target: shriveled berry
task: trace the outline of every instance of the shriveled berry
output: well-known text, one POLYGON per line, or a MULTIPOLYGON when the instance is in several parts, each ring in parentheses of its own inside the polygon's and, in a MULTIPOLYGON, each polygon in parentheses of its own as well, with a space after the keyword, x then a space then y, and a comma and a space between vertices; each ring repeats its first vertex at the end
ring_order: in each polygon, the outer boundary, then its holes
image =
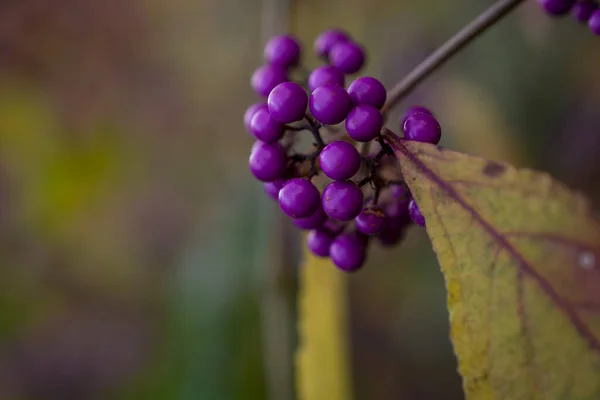
POLYGON ((315 90, 316 88, 330 83, 339 85, 339 86, 343 87, 345 83, 345 76, 341 71, 334 67, 329 65, 325 65, 317 68, 313 70, 310 74, 308 78, 308 87, 311 92, 315 90))
POLYGON ((252 118, 250 127, 253 135, 259 140, 269 143, 277 141, 283 136, 284 130, 284 126, 275 120, 271 115, 268 109, 263 108, 255 112, 252 118))
POLYGON ((298 228, 307 230, 312 229, 317 229, 323 226, 323 225, 327 219, 327 216, 324 211, 320 203, 317 209, 311 216, 306 218, 302 218, 294 219, 293 222, 298 228))
POLYGON ((311 230, 307 235, 307 245, 310 250, 314 254, 319 257, 325 257, 329 256, 330 247, 334 237, 328 232, 320 230, 311 230))
POLYGON ((345 124, 347 132, 354 140, 361 142, 367 142, 376 138, 382 129, 383 123, 383 118, 380 111, 371 105, 363 104, 355 107, 350 111, 346 120, 345 124))
POLYGON ((355 105, 359 105, 364 104, 372 106, 378 109, 381 109, 385 103, 387 94, 384 85, 377 79, 369 76, 365 76, 357 79, 349 85, 348 90, 350 97, 355 105))
POLYGON ((432 115, 424 113, 414 113, 408 117, 404 123, 403 129, 404 131, 404 136, 406 139, 435 144, 439 143, 441 136, 441 128, 437 120, 432 115))
POLYGON ((269 111, 274 119, 282 124, 286 124, 298 121, 304 118, 308 101, 308 96, 304 89, 298 84, 294 82, 285 82, 276 86, 269 95, 267 102, 269 111))
POLYGON ((592 32, 597 35, 600 35, 600 10, 599 10, 594 11, 594 12, 589 19, 588 24, 589 27, 592 32))
POLYGON ((346 74, 352 74, 358 72, 363 66, 365 59, 365 53, 361 46, 350 40, 338 42, 331 48, 329 55, 329 60, 332 65, 341 71, 346 74))
POLYGON ((364 196, 360 188, 355 183, 348 181, 334 181, 324 188, 322 198, 322 204, 326 214, 331 218, 340 221, 349 221, 355 218, 360 212, 362 208, 364 196))
POLYGON ((254 176, 259 180, 265 182, 269 182, 283 178, 286 171, 286 157, 283 147, 278 143, 269 144, 258 140, 252 147, 249 159, 249 167, 254 176))
POLYGON ((327 58, 331 49, 336 43, 349 40, 349 36, 343 31, 334 29, 330 29, 323 32, 318 36, 316 40, 314 45, 314 49, 317 54, 322 57, 327 58))
POLYGON ((334 180, 345 180, 349 179, 357 173, 361 164, 360 154, 353 145, 345 141, 334 141, 324 147, 319 156, 319 160, 320 166, 325 175, 334 180))
POLYGON ((264 55, 265 59, 268 63, 280 65, 285 67, 297 65, 300 58, 301 48, 299 43, 295 38, 290 35, 281 35, 271 38, 266 45, 264 51, 264 55))
POLYGON ((284 179, 278 179, 276 180, 271 182, 267 182, 263 183, 265 192, 274 200, 278 200, 278 198, 279 192, 282 186, 284 185, 285 181, 284 179))
POLYGON ((549 14, 557 16, 562 15, 569 13, 575 2, 575 0, 538 0, 538 2, 549 14))
POLYGON ((351 106, 351 101, 349 96, 344 88, 336 84, 329 83, 317 88, 311 93, 309 101, 309 107, 314 118, 324 124, 333 125, 342 122, 347 116, 351 106))
POLYGON ((319 207, 320 196, 319 191, 314 184, 307 180, 302 178, 295 178, 286 182, 281 189, 279 193, 279 203, 282 210, 288 215, 293 218, 304 218, 309 217, 315 213, 319 207))
POLYGON ((256 93, 262 96, 267 97, 274 87, 288 80, 288 77, 286 69, 280 66, 271 64, 267 64, 260 67, 254 72, 251 78, 251 86, 256 93))
POLYGON ((250 127, 251 121, 252 118, 257 111, 263 108, 267 108, 267 106, 266 102, 260 102, 251 105, 248 107, 244 114, 244 124, 245 126, 247 131, 251 133, 250 127))
POLYGON ((334 264, 340 269, 346 272, 352 272, 356 271, 362 267, 366 258, 366 247, 363 240, 354 233, 338 235, 331 244, 329 251, 329 255, 334 264))
POLYGON ((578 21, 583 23, 587 23, 592 15, 598 8, 598 4, 593 0, 578 0, 573 7, 571 11, 573 15, 578 21))
POLYGON ((408 210, 409 208, 409 213, 411 218, 414 223, 421 226, 425 226, 425 219, 420 210, 414 199, 409 202, 408 210))
POLYGON ((366 235, 375 235, 379 233, 383 227, 385 219, 385 214, 381 208, 372 206, 364 208, 361 212, 355 219, 356 229, 357 227, 358 231, 366 235))

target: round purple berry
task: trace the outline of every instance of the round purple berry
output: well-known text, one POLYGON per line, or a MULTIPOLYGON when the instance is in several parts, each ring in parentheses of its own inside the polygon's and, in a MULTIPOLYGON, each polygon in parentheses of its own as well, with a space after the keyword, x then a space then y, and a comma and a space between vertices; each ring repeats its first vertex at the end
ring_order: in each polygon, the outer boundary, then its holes
POLYGON ((329 252, 331 244, 333 240, 333 236, 329 233, 325 231, 319 230, 313 230, 308 233, 307 238, 307 245, 310 250, 314 254, 319 257, 325 257, 329 256, 329 252))
POLYGON ((351 40, 338 42, 331 48, 329 55, 329 60, 332 65, 341 71, 346 74, 352 74, 358 72, 363 66, 365 59, 365 53, 361 46, 351 40))
POLYGON ((298 84, 294 82, 285 82, 276 86, 269 95, 267 101, 269 111, 274 119, 282 124, 286 124, 298 121, 304 118, 308 101, 308 96, 303 88, 298 84))
POLYGON ((428 114, 434 117, 435 118, 433 114, 429 109, 422 106, 413 106, 406 110, 406 111, 403 116, 401 124, 401 128, 402 128, 407 119, 412 115, 421 113, 428 114))
POLYGON ((317 54, 322 57, 327 58, 332 47, 339 42, 345 41, 349 40, 349 36, 344 32, 339 30, 331 29, 332 30, 327 30, 321 33, 317 38, 314 45, 314 49, 317 54))
POLYGON ((373 106, 364 104, 354 107, 349 113, 345 123, 347 134, 355 140, 361 142, 367 142, 376 138, 379 134, 383 125, 383 118, 380 111, 373 106))
POLYGON ((286 157, 283 147, 278 143, 269 144, 258 140, 252 147, 249 159, 249 166, 252 173, 259 181, 268 182, 274 181, 283 177, 286 170, 286 157))
POLYGON ((270 39, 265 46, 264 53, 264 57, 267 62, 285 67, 297 65, 299 62, 301 49, 300 45, 296 39, 289 35, 279 35, 281 36, 276 36, 270 39))
POLYGON ((348 181, 334 181, 325 187, 322 197, 322 201, 323 207, 327 215, 331 218, 340 221, 349 221, 353 219, 359 214, 362 209, 363 201, 363 194, 361 190, 355 183, 348 181))
POLYGON ((357 235, 353 233, 338 235, 333 241, 329 249, 329 255, 334 264, 340 269, 347 272, 352 272, 356 271, 362 267, 366 258, 366 247, 364 241, 357 235))
POLYGON ((349 179, 357 173, 361 164, 360 154, 353 145, 345 141, 334 141, 324 147, 319 156, 319 160, 320 166, 325 175, 334 180, 345 180, 349 179))
POLYGON ((593 0, 578 0, 573 7, 572 12, 574 16, 579 22, 586 23, 588 22, 591 16, 598 8, 598 4, 593 0))
POLYGON ((408 224, 404 220, 397 218, 389 216, 385 218, 383 226, 381 230, 377 236, 381 245, 385 247, 389 247, 393 246, 397 244, 401 241, 405 234, 408 224))
POLYGON ((316 229, 320 228, 324 224, 327 219, 327 217, 320 203, 317 209, 311 216, 306 218, 302 218, 294 219, 293 222, 298 228, 307 230, 312 229, 316 229))
POLYGON ((256 93, 262 96, 267 97, 274 87, 288 80, 287 72, 285 68, 276 65, 268 64, 260 67, 254 72, 251 78, 251 86, 256 93))
POLYGON ((263 108, 267 108, 267 104, 264 102, 261 102, 250 105, 244 113, 244 124, 248 132, 251 132, 250 128, 251 120, 255 113, 259 110, 263 108))
POLYGON ((295 178, 286 182, 281 189, 279 193, 279 203, 282 210, 288 215, 293 218, 304 218, 309 217, 315 213, 319 207, 319 202, 320 196, 319 191, 314 184, 307 180, 302 178, 295 178))
POLYGON ((408 207, 411 220, 416 224, 421 226, 425 226, 425 219, 420 210, 418 206, 414 200, 411 200, 408 207))
POLYGON ((376 207, 368 207, 363 209, 359 215, 355 219, 356 229, 357 227, 358 231, 366 235, 375 235, 379 233, 383 227, 385 219, 385 213, 380 208, 376 207))
POLYGON ((284 131, 284 127, 272 117, 268 109, 262 108, 256 112, 252 118, 250 126, 252 134, 259 140, 269 143, 279 140, 283 135, 284 131))
POLYGON ((557 16, 566 14, 570 11, 574 4, 576 0, 538 0, 538 2, 549 14, 557 16))
POLYGON ((588 25, 592 32, 597 35, 600 35, 600 10, 596 10, 591 16, 588 21, 588 25))
POLYGON ((347 116, 351 106, 351 101, 349 96, 344 88, 336 84, 329 83, 317 88, 311 93, 309 101, 309 108, 313 116, 323 124, 334 125, 342 122, 347 116))
POLYGON ((406 119, 403 126, 405 139, 435 144, 439 143, 441 136, 441 128, 437 120, 432 115, 424 113, 414 113, 406 119))
POLYGON ((315 69, 311 72, 308 78, 308 87, 311 92, 317 88, 326 84, 336 84, 343 87, 345 83, 345 77, 343 73, 336 68, 327 64, 326 66, 322 66, 315 69))
POLYGON ((366 77, 361 77, 352 82, 348 88, 348 92, 354 104, 359 105, 364 104, 372 106, 378 109, 381 109, 385 103, 387 94, 384 85, 378 80, 372 77, 364 76, 366 77))
POLYGON ((277 180, 270 182, 266 182, 263 184, 265 192, 274 200, 278 200, 278 198, 279 192, 282 186, 284 185, 285 181, 284 179, 277 179, 277 180))

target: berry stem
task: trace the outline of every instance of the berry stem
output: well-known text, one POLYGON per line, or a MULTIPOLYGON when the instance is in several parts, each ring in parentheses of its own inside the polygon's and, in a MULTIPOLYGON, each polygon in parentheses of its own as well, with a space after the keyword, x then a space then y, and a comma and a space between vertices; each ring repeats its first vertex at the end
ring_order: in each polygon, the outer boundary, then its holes
POLYGON ((386 103, 382 109, 384 115, 422 82, 427 77, 471 42, 482 33, 499 21, 517 6, 525 1, 523 0, 499 0, 491 6, 453 36, 417 66, 405 77, 392 88, 388 92, 386 103))
POLYGON ((313 135, 314 138, 316 143, 317 148, 320 150, 324 147, 325 147, 325 144, 322 138, 319 130, 322 125, 318 122, 310 115, 308 113, 304 115, 309 125, 309 129, 313 135))

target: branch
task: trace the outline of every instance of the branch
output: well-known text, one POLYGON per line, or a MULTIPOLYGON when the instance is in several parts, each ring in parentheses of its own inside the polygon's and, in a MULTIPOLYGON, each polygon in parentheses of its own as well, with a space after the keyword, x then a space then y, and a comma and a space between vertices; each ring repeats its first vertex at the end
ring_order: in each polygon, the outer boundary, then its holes
POLYGON ((452 37, 422 62, 411 72, 390 90, 388 92, 388 99, 381 111, 385 114, 412 91, 414 88, 433 72, 456 54, 477 37, 505 16, 517 6, 525 1, 523 0, 499 0, 486 10, 452 37))

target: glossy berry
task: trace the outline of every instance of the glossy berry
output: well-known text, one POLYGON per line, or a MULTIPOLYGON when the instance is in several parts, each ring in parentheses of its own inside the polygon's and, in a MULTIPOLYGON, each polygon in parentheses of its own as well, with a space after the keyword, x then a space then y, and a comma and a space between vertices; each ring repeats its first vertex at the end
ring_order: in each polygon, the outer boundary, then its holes
POLYGON ((404 136, 406 139, 435 144, 439 143, 441 136, 441 128, 437 120, 432 115, 424 113, 414 113, 406 119, 403 126, 404 136))
POLYGON ((317 54, 322 57, 327 58, 332 47, 339 42, 348 41, 349 37, 345 32, 338 30, 332 29, 323 32, 318 36, 316 40, 314 45, 314 49, 317 54))
POLYGON ((574 4, 576 0, 538 0, 538 2, 549 14, 557 16, 566 14, 570 11, 574 4))
POLYGON ((349 40, 347 41, 342 41, 335 44, 331 49, 329 55, 329 60, 332 65, 341 71, 346 74, 352 74, 358 72, 363 66, 365 59, 364 50, 355 42, 349 40))
POLYGON ((259 140, 269 143, 277 141, 283 136, 284 130, 284 126, 275 120, 271 115, 268 109, 263 108, 255 112, 252 118, 250 126, 251 133, 259 140))
POLYGON ((368 207, 363 209, 359 215, 355 219, 355 224, 358 231, 366 235, 375 235, 379 233, 383 227, 385 220, 385 213, 380 208, 376 207, 368 207))
POLYGON ((278 200, 279 191, 285 182, 285 180, 283 179, 277 179, 277 180, 270 182, 266 182, 263 184, 265 192, 274 200, 278 200))
POLYGON ((407 119, 411 116, 415 114, 422 113, 428 114, 435 117, 431 111, 427 108, 422 106, 413 106, 406 110, 402 119, 401 126, 402 127, 407 119))
POLYGON ((319 191, 314 184, 307 180, 302 178, 295 178, 286 182, 281 189, 279 193, 279 203, 282 210, 288 215, 293 218, 304 218, 309 217, 315 213, 318 209, 320 204, 320 196, 319 191))
POLYGON ((322 66, 315 69, 311 72, 308 78, 308 87, 311 92, 315 90, 316 88, 330 83, 332 84, 336 84, 343 87, 345 84, 345 77, 343 73, 335 67, 328 65, 322 66))
POLYGON ((588 21, 588 25, 593 33, 597 35, 600 35, 600 10, 596 10, 591 16, 588 21))
POLYGON ((325 231, 319 230, 313 230, 308 233, 307 238, 307 245, 311 252, 317 256, 321 257, 325 257, 329 256, 330 247, 333 240, 333 236, 329 233, 325 231))
POLYGON ((312 229, 316 229, 320 228, 324 224, 327 219, 327 217, 320 203, 317 209, 310 217, 294 219, 293 222, 298 228, 307 230, 312 229))
POLYGON ((283 147, 277 143, 270 144, 259 141, 253 145, 249 159, 249 166, 252 173, 258 180, 266 182, 274 181, 283 177, 286 170, 286 157, 283 147))
POLYGON ((267 102, 269 111, 275 120, 283 124, 291 123, 303 119, 305 114, 308 101, 308 96, 303 88, 298 84, 294 82, 285 82, 276 86, 269 95, 267 102))
POLYGON ((571 11, 573 15, 579 22, 586 23, 588 22, 591 16, 598 8, 597 3, 593 0, 578 0, 573 7, 571 11))
POLYGON ((268 63, 283 66, 285 67, 297 65, 299 61, 301 50, 300 45, 296 39, 289 35, 279 35, 281 36, 276 36, 270 39, 265 46, 264 53, 264 58, 268 63))
POLYGON ((347 116, 351 106, 351 101, 349 96, 345 89, 338 85, 329 83, 315 89, 310 96, 309 103, 309 108, 314 118, 324 124, 333 125, 342 122, 347 116))
POLYGON ((334 181, 324 188, 322 198, 322 204, 326 214, 331 218, 340 221, 349 221, 355 218, 361 212, 363 203, 363 194, 360 188, 352 182, 348 181, 334 181))
POLYGON ((422 215, 418 206, 414 200, 411 200, 408 207, 411 220, 416 224, 421 226, 425 226, 425 219, 423 215, 422 215))
POLYGON ((351 83, 347 90, 352 100, 355 105, 360 105, 364 104, 372 106, 378 109, 381 109, 385 103, 387 94, 384 85, 378 80, 372 77, 365 76, 357 79, 351 83))
POLYGON ((319 160, 320 166, 325 175, 334 180, 345 180, 349 179, 357 173, 361 164, 360 154, 353 145, 345 141, 334 141, 324 147, 319 156, 319 160))
POLYGON ((248 132, 251 132, 250 128, 251 120, 255 113, 259 110, 263 108, 267 108, 267 104, 264 102, 261 102, 250 105, 244 113, 244 124, 248 132))
POLYGON ((283 82, 287 82, 288 78, 286 69, 280 66, 269 64, 260 67, 254 72, 251 78, 251 86, 256 93, 262 96, 267 97, 273 88, 283 82))
POLYGON ((340 269, 347 272, 354 272, 362 267, 366 258, 366 247, 362 239, 354 233, 338 235, 333 241, 329 249, 329 255, 334 264, 340 269))
POLYGON ((373 106, 364 104, 354 107, 348 114, 345 124, 347 132, 352 139, 361 142, 367 142, 376 138, 382 129, 383 123, 383 118, 379 110, 373 106))

